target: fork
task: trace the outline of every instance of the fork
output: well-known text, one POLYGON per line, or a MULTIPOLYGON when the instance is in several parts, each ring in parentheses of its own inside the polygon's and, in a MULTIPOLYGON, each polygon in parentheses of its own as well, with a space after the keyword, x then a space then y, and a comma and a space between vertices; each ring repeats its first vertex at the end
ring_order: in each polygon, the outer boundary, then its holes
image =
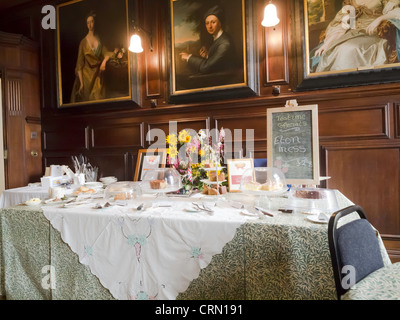
POLYGON ((201 203, 201 206, 200 204, 196 202, 193 202, 191 203, 199 209, 203 211, 205 211, 209 213, 211 216, 214 212, 214 211, 204 205, 204 203, 201 203))

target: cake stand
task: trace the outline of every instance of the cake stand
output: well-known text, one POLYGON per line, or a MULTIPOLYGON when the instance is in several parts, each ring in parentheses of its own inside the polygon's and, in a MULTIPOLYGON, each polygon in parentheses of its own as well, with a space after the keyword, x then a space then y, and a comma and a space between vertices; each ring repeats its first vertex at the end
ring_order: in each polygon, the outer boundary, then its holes
POLYGON ((222 171, 225 167, 213 167, 211 168, 202 168, 206 171, 210 171, 208 172, 215 171, 216 173, 216 181, 212 181, 209 179, 205 179, 199 180, 202 182, 212 187, 215 185, 216 185, 216 190, 218 194, 216 195, 221 195, 219 192, 219 185, 226 181, 226 179, 222 180, 218 180, 218 171, 222 171))

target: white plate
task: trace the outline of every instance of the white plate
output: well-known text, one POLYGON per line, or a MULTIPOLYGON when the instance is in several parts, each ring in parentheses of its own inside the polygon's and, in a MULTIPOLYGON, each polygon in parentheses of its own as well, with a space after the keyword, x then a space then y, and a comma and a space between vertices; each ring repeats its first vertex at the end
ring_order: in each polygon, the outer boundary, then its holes
POLYGON ((311 222, 322 224, 326 224, 330 221, 328 220, 321 220, 319 219, 319 215, 309 215, 311 216, 307 216, 306 219, 307 220, 311 222))
POLYGON ((117 182, 117 178, 115 177, 104 177, 99 179, 104 185, 108 185, 112 183, 117 182))
POLYGON ((92 189, 96 189, 103 188, 103 183, 99 182, 86 182, 84 185, 84 186, 89 188, 92 189))
POLYGON ((259 195, 265 195, 269 196, 280 195, 284 194, 287 190, 288 189, 284 188, 283 189, 267 191, 268 190, 248 190, 242 189, 241 191, 246 194, 259 195))
POLYGON ((41 204, 42 202, 43 201, 34 202, 31 200, 29 200, 24 203, 28 206, 37 206, 41 204))

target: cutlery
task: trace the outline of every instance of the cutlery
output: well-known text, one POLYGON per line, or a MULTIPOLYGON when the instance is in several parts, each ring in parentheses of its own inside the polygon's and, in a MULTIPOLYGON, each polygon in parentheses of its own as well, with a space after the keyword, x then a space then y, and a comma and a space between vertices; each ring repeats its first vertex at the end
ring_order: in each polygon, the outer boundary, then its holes
POLYGON ((318 216, 318 220, 320 221, 324 221, 325 222, 329 221, 329 219, 326 214, 325 214, 321 212, 318 216))
POLYGON ((84 201, 76 202, 78 201, 66 203, 61 206, 61 207, 65 208, 66 207, 71 207, 80 205, 85 204, 87 204, 91 202, 88 200, 84 201))
POLYGON ((258 207, 254 207, 257 211, 263 214, 268 216, 273 217, 275 216, 275 213, 264 209, 258 207))
POLYGON ((259 214, 257 213, 253 213, 247 210, 248 209, 242 209, 244 210, 240 211, 240 215, 241 214, 246 216, 257 217, 261 218, 259 214))
POLYGON ((136 211, 140 211, 143 212, 147 209, 153 207, 153 204, 151 203, 141 203, 136 209, 136 211))
POLYGON ((205 211, 211 215, 215 212, 214 211, 208 207, 206 207, 204 203, 202 203, 192 202, 193 205, 199 209, 203 211, 205 211))
POLYGON ((244 207, 244 205, 242 203, 230 200, 229 203, 231 206, 237 209, 243 209, 244 207))
POLYGON ((101 209, 113 206, 108 202, 107 202, 103 205, 102 205, 99 203, 96 204, 94 208, 97 209, 101 209))

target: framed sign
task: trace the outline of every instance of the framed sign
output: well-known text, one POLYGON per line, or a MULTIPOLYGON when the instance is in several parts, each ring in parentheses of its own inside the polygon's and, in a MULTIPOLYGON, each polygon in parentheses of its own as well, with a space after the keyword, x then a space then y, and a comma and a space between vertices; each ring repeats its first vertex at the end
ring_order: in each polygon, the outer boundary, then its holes
POLYGON ((167 149, 141 149, 138 154, 134 179, 134 181, 141 181, 145 172, 150 169, 159 168, 164 168, 166 164, 167 149))
POLYGON ((390 1, 332 0, 303 0, 303 14, 304 28, 295 28, 303 31, 305 35, 300 35, 298 31, 294 31, 304 40, 304 80, 297 89, 313 89, 337 87, 360 85, 399 81, 400 62, 399 64, 400 50, 397 35, 400 31, 400 19, 397 13, 400 9, 399 3, 390 1))
POLYGON ((229 97, 233 95, 254 95, 257 91, 255 72, 253 64, 249 62, 254 60, 256 49, 255 41, 249 32, 248 28, 252 23, 252 15, 247 11, 252 11, 252 1, 238 0, 170 0, 171 22, 171 54, 170 101, 175 102, 192 101, 213 98, 229 97))
POLYGON ((320 181, 319 176, 319 148, 318 125, 318 105, 309 105, 307 106, 301 106, 277 108, 267 109, 267 162, 272 166, 280 169, 285 175, 286 180, 290 184, 310 184, 319 185, 320 181))
POLYGON ((227 162, 227 168, 229 188, 229 192, 240 192, 241 179, 243 174, 247 169, 251 169, 254 167, 253 160, 254 159, 248 158, 246 159, 228 159, 227 162))
POLYGON ((113 102, 132 100, 131 85, 130 58, 128 53, 129 39, 128 0, 117 0, 113 1, 101 0, 76 0, 57 5, 57 70, 58 90, 57 94, 59 107, 64 107, 113 102))

